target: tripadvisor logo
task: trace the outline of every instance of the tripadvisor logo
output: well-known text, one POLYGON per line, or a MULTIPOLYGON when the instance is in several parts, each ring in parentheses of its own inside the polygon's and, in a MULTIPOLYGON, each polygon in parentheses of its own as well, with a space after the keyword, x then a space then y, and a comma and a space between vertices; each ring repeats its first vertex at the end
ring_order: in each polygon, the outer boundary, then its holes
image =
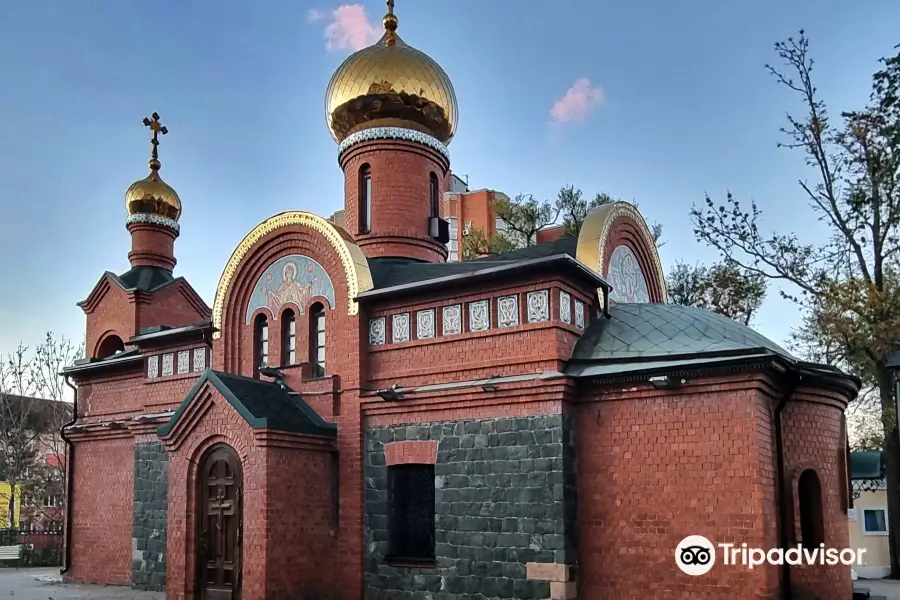
POLYGON ((802 544, 786 549, 774 548, 767 551, 760 548, 751 548, 746 544, 722 543, 715 545, 703 536, 691 535, 682 540, 675 549, 676 564, 682 572, 694 576, 702 575, 710 571, 716 562, 717 547, 721 556, 723 566, 741 566, 751 570, 756 567, 766 564, 773 565, 825 565, 834 566, 839 564, 847 566, 862 565, 865 549, 849 549, 826 548, 824 544, 811 548, 804 548, 802 544))
POLYGON ((715 549, 713 545, 707 538, 697 535, 692 535, 683 539, 678 545, 675 552, 676 564, 683 572, 689 575, 696 576, 702 575, 711 570, 715 563, 715 549))

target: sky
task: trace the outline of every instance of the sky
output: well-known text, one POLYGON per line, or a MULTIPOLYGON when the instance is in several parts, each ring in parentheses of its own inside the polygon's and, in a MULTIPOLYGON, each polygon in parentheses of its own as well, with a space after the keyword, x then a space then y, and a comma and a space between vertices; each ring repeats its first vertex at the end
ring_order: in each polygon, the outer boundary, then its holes
MULTIPOLYGON (((217 281, 234 247, 259 221, 285 210, 308 210, 326 217, 342 207, 343 178, 324 118, 324 92, 331 75, 347 55, 377 39, 386 5, 376 0, 349 5, 317 0, 272 0, 257 3, 189 0, 63 2, 56 0, 6 0, 0 8, 0 353, 40 342, 47 330, 81 342, 86 321, 76 302, 86 298, 104 271, 126 272, 130 239, 124 225, 124 191, 134 180, 146 177, 150 145, 141 120, 156 110, 170 133, 161 142, 162 177, 178 191, 183 203, 176 271, 212 306, 217 281)), ((453 81, 459 104, 459 128, 450 146, 452 169, 478 187, 553 199, 561 186, 572 184, 591 196, 600 191, 637 203, 646 220, 663 224, 665 245, 659 250, 666 272, 676 261, 709 263, 718 257, 693 235, 688 211, 707 194, 719 201, 729 189, 741 200, 754 200, 765 214, 762 226, 816 241, 825 237, 799 191, 797 180, 813 176, 799 155, 776 147, 786 111, 803 107, 764 70, 775 59, 773 44, 804 28, 810 38, 817 85, 833 114, 864 104, 877 63, 899 41, 900 2, 822 0, 640 0, 474 1, 396 0, 400 37, 437 60, 453 81)), ((801 314, 772 290, 753 326, 776 342, 786 343, 801 314)))

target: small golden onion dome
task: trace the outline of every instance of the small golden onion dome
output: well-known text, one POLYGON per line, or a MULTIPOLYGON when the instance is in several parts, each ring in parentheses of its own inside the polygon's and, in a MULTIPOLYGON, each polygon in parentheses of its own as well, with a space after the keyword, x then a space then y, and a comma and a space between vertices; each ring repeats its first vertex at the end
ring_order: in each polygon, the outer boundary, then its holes
POLYGON ((153 113, 152 118, 144 118, 144 125, 151 128, 152 134, 151 142, 152 146, 152 154, 149 164, 151 172, 146 178, 134 182, 127 190, 125 196, 125 204, 128 215, 141 214, 155 215, 173 220, 177 222, 181 214, 182 206, 179 196, 172 187, 162 180, 159 174, 161 164, 158 159, 159 134, 167 135, 168 129, 159 123, 159 117, 158 113, 153 113))
POLYGON ((326 120, 333 137, 339 143, 352 133, 376 127, 400 127, 417 130, 432 136, 447 144, 455 134, 458 117, 457 99, 450 79, 441 67, 426 54, 404 43, 396 33, 398 19, 393 13, 393 1, 388 1, 389 10, 384 19, 385 34, 377 43, 353 54, 344 61, 331 78, 326 94, 326 120))
POLYGON ((157 170, 151 170, 150 175, 144 179, 134 182, 126 192, 125 202, 128 215, 139 213, 144 214, 151 214, 171 219, 177 222, 181 214, 182 207, 180 199, 174 189, 162 180, 157 170))

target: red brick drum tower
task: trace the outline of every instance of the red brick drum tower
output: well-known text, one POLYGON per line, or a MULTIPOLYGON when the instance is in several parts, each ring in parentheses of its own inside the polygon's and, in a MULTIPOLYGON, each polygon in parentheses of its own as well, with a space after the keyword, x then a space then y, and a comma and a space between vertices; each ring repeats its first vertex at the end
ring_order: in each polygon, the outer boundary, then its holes
POLYGON ((434 60, 400 40, 391 0, 381 41, 348 57, 333 76, 326 93, 327 121, 345 177, 345 218, 329 220, 303 210, 287 210, 258 224, 237 244, 221 275, 211 310, 184 279, 172 274, 181 200, 159 177, 158 136, 167 133, 156 114, 144 121, 151 131, 151 174, 128 189, 126 223, 132 235, 131 269, 120 275, 105 273, 84 302, 89 357, 64 372, 76 387, 76 422, 63 432, 71 444, 65 579, 165 591, 167 600, 338 600, 442 598, 576 599, 629 598, 846 600, 851 594, 848 565, 728 567, 720 553, 711 571, 694 577, 677 568, 675 547, 688 536, 759 548, 847 546, 849 491, 844 410, 860 383, 834 368, 806 363, 747 327, 708 311, 668 304, 662 265, 644 218, 631 203, 615 203, 590 212, 578 236, 540 235, 543 243, 499 256, 447 263, 447 223, 441 207, 449 171, 448 145, 457 129, 457 103, 450 80, 434 60))
POLYGON ((397 34, 398 20, 391 10, 384 18, 385 34, 376 44, 352 55, 340 66, 329 83, 326 94, 327 121, 332 135, 339 144, 339 160, 345 176, 345 226, 367 257, 413 259, 428 262, 443 262, 448 254, 445 245, 448 239, 445 222, 441 218, 441 202, 449 169, 449 155, 446 144, 453 138, 458 118, 456 97, 450 80, 438 64, 425 54, 406 44, 397 34))

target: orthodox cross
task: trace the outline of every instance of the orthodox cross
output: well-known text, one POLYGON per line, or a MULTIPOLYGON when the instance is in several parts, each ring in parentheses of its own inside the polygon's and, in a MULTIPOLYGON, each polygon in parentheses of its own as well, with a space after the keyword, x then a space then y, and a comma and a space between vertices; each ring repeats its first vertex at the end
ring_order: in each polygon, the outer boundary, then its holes
POLYGON ((394 8, 395 4, 395 0, 387 0, 387 4, 388 12, 389 15, 393 15, 394 8))
POLYGON ((168 129, 160 123, 158 113, 154 112, 151 116, 151 118, 143 118, 143 124, 151 129, 152 133, 151 142, 152 146, 151 165, 151 169, 158 170, 160 166, 158 156, 159 134, 165 135, 168 133, 168 129))

